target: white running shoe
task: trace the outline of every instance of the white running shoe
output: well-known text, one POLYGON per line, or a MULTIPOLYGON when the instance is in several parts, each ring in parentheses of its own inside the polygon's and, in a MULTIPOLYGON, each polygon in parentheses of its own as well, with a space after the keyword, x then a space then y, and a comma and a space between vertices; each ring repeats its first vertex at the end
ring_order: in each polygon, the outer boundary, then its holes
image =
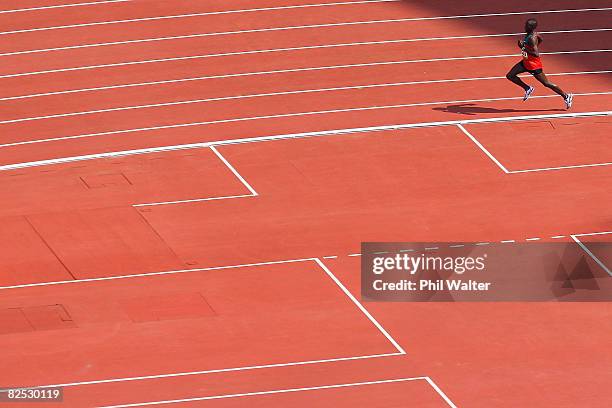
POLYGON ((573 95, 572 93, 568 93, 566 97, 565 99, 564 97, 565 104, 567 109, 569 110, 572 106, 573 99, 573 95))
POLYGON ((524 96, 523 101, 526 101, 531 95, 534 92, 535 88, 530 86, 528 90, 525 91, 525 95, 524 96))

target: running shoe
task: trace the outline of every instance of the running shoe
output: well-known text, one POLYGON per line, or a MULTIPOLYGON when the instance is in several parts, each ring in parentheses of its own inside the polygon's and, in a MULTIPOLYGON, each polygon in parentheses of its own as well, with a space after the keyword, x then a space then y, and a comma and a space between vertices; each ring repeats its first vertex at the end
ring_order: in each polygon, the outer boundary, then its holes
POLYGON ((571 93, 569 93, 564 99, 566 107, 568 110, 572 107, 573 98, 573 94, 571 93))
POLYGON ((526 101, 531 95, 534 92, 535 88, 530 86, 528 90, 525 91, 525 95, 524 96, 523 101, 526 101))

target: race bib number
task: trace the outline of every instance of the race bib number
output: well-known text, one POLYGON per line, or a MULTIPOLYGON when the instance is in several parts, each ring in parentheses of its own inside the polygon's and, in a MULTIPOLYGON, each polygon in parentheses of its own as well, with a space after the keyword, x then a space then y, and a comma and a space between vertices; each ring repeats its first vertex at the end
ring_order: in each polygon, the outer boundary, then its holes
POLYGON ((527 59, 528 57, 528 53, 524 50, 526 49, 522 49, 521 54, 524 59, 527 59))

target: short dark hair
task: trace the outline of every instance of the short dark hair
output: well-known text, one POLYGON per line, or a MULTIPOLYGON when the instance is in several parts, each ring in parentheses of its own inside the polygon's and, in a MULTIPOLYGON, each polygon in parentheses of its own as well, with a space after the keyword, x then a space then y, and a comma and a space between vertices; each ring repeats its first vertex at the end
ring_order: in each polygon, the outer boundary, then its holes
POLYGON ((536 28, 537 28, 538 23, 536 19, 535 18, 531 18, 526 21, 526 27, 531 30, 533 30, 536 28))

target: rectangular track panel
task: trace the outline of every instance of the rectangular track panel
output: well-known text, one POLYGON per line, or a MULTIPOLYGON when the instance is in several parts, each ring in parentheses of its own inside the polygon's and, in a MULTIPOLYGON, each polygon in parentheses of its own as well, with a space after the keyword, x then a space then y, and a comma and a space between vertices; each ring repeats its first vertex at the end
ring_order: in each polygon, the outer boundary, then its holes
POLYGON ((280 363, 285 363, 398 352, 388 341, 313 261, 284 264, 244 267, 148 277, 14 289, 3 292, 0 302, 0 310, 34 305, 62 303, 79 329, 46 331, 43 335, 36 332, 0 335, 0 348, 14 350, 4 357, 5 364, 0 379, 3 384, 45 384, 176 373, 280 363), (134 298, 167 300, 182 297, 182 316, 166 314, 163 319, 134 319, 135 311, 158 313, 160 305, 141 301, 135 306, 134 298), (202 302, 195 303, 185 299, 188 293, 201 295, 214 313, 201 308, 202 302))

